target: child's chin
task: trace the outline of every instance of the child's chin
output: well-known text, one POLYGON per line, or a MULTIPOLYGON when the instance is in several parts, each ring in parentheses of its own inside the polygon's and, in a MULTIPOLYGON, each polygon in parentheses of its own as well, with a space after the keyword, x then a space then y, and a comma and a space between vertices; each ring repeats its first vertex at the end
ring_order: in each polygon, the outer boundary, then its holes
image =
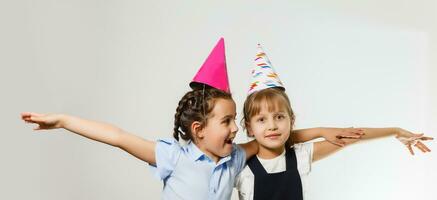
POLYGON ((222 154, 223 156, 221 157, 225 157, 231 154, 232 150, 232 144, 225 144, 224 148, 222 152, 222 154))
POLYGON ((283 148, 285 144, 284 142, 279 142, 280 141, 276 142, 267 142, 263 144, 262 145, 267 147, 271 149, 283 148))

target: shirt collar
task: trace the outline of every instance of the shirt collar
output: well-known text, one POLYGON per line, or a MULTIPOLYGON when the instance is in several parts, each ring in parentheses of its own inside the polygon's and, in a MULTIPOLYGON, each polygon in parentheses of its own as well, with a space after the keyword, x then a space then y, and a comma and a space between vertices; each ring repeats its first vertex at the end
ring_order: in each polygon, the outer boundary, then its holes
MULTIPOLYGON (((190 154, 193 161, 202 160, 208 160, 212 162, 215 162, 212 160, 204 153, 190 140, 186 146, 186 151, 190 154)), ((225 157, 221 158, 217 164, 217 166, 222 164, 230 160, 231 158, 232 152, 231 154, 225 157)))
POLYGON ((193 143, 195 142, 189 141, 187 145, 186 146, 186 151, 190 154, 193 161, 202 160, 203 158, 207 158, 207 156, 193 143))

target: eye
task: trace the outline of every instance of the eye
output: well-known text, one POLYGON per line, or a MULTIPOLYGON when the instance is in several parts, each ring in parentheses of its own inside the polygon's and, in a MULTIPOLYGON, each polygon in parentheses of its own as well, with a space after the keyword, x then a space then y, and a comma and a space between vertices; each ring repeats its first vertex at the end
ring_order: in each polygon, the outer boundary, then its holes
POLYGON ((276 119, 279 120, 285 119, 285 115, 280 114, 276 116, 276 119))
POLYGON ((262 122, 260 123, 265 122, 265 118, 263 117, 258 118, 256 121, 259 122, 262 122))
POLYGON ((222 123, 227 125, 230 124, 231 120, 230 118, 226 118, 222 123))

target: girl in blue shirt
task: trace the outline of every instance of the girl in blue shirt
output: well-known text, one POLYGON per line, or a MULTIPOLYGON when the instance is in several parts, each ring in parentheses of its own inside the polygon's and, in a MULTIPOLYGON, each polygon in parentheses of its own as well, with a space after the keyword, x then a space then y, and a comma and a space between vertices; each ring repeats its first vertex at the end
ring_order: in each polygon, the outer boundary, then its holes
MULTIPOLYGON (((202 90, 194 90, 187 93, 179 103, 175 117, 174 139, 163 139, 156 142, 144 139, 112 125, 63 114, 43 114, 27 112, 21 114, 23 120, 29 123, 35 123, 39 125, 35 130, 42 130, 62 128, 90 139, 117 147, 150 164, 154 171, 156 176, 163 180, 164 184, 162 199, 169 199, 173 200, 182 199, 198 200, 213 199, 221 200, 230 198, 235 178, 244 167, 246 160, 258 152, 258 144, 254 141, 244 144, 237 145, 232 142, 238 130, 235 120, 236 114, 235 104, 230 94, 213 88, 202 90), (179 144, 178 138, 188 141, 186 145, 179 144), (202 104, 205 100, 205 114, 203 111, 202 104)), ((321 132, 333 138, 342 131, 325 132, 314 129, 306 130, 298 130, 294 133, 299 140, 317 137, 321 132)), ((350 135, 355 133, 351 130, 350 135)))

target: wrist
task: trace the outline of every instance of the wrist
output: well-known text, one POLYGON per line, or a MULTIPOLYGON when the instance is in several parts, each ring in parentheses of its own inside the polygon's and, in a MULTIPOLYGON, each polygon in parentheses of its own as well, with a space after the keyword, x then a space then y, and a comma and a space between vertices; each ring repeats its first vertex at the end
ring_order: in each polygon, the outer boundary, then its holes
POLYGON ((397 127, 393 127, 395 128, 392 128, 395 136, 397 137, 401 136, 402 132, 402 128, 397 127))
POLYGON ((59 128, 65 128, 66 126, 66 122, 68 119, 68 115, 62 114, 55 114, 58 116, 58 120, 57 124, 59 128))

